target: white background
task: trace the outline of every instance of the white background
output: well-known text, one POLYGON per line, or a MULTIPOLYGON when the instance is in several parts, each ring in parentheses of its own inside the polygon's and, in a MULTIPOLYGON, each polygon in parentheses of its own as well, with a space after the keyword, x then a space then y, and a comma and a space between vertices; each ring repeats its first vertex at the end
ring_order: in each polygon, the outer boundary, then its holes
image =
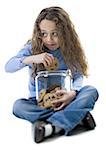
POLYGON ((95 149, 99 149, 106 150, 105 138, 106 140, 106 110, 105 106, 106 102, 106 93, 105 86, 106 82, 105 75, 106 77, 105 64, 106 38, 106 7, 105 0, 57 0, 2 0, 0 2, 0 149, 23 150, 21 149, 30 150, 28 149, 34 150, 37 148, 38 150, 43 149, 57 149, 68 148, 76 150, 80 149, 84 150, 95 149), (49 140, 40 144, 34 143, 31 133, 31 125, 29 122, 17 118, 12 115, 12 107, 15 100, 19 98, 28 96, 28 86, 27 88, 28 80, 28 71, 26 67, 24 69, 12 74, 8 73, 5 73, 4 67, 6 62, 13 56, 17 53, 27 40, 31 37, 32 33, 33 27, 34 22, 39 12, 44 8, 50 6, 58 6, 62 7, 69 13, 72 20, 75 26, 76 30, 79 35, 89 63, 89 78, 84 80, 84 84, 88 84, 93 85, 98 89, 100 96, 98 100, 92 113, 96 121, 97 125, 96 129, 88 132, 67 137, 64 136, 59 138, 49 140))

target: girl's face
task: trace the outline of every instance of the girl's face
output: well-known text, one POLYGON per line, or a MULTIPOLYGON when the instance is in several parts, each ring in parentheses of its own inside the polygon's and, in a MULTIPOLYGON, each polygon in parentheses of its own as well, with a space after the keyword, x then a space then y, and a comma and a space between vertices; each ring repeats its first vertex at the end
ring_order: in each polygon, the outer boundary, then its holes
POLYGON ((45 47, 46 46, 48 49, 53 50, 57 50, 55 49, 59 48, 59 41, 58 34, 55 22, 45 19, 41 21, 39 25, 41 32, 42 41, 45 47))

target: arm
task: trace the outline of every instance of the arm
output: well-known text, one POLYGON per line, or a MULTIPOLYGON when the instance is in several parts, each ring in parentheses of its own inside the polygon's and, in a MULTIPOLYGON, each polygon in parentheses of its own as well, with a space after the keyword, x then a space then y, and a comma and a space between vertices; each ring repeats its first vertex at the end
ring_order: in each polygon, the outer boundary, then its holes
POLYGON ((13 57, 6 63, 5 67, 5 71, 8 72, 12 72, 10 73, 15 72, 21 69, 26 66, 28 65, 26 64, 24 64, 23 61, 25 58, 31 55, 31 44, 26 44, 23 49, 20 50, 17 55, 13 57))
POLYGON ((6 63, 5 68, 6 72, 14 72, 19 70, 26 66, 31 65, 34 63, 34 64, 38 64, 42 63, 45 67, 48 67, 52 65, 54 61, 54 57, 50 54, 45 52, 37 55, 31 55, 31 44, 26 44, 24 48, 15 56, 13 57, 6 63))

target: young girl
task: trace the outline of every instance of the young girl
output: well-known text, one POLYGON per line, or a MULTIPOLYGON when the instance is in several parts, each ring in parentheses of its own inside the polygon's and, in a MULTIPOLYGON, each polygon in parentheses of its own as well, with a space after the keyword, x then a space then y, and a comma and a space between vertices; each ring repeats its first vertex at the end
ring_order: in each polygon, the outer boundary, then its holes
POLYGON ((31 40, 28 41, 18 54, 10 59, 5 66, 6 72, 14 72, 23 68, 23 67, 29 66, 30 75, 29 86, 30 95, 28 99, 19 99, 14 103, 13 110, 13 114, 17 117, 27 120, 33 123, 34 131, 34 141, 38 143, 42 141, 46 138, 57 133, 64 133, 65 135, 69 135, 70 131, 76 127, 81 121, 90 129, 94 129, 96 125, 94 120, 90 112, 93 108, 95 103, 98 98, 98 93, 95 87, 91 86, 86 86, 82 87, 83 76, 87 76, 87 64, 83 49, 82 48, 78 36, 70 19, 68 14, 62 8, 58 7, 50 7, 42 10, 35 21, 33 33, 31 40), (38 105, 36 98, 36 92, 35 78, 38 72, 50 69, 54 65, 55 57, 58 62, 54 70, 65 70, 70 69, 73 77, 72 88, 70 91, 62 90, 62 89, 57 91, 56 94, 61 94, 63 95, 60 99, 53 101, 54 109, 48 108, 44 108, 38 105))

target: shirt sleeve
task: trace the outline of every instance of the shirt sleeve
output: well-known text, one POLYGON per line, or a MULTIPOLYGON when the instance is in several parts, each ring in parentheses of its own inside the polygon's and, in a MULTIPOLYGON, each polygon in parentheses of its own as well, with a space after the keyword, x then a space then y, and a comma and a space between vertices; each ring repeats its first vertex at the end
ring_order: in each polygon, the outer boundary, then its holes
POLYGON ((83 79, 83 75, 81 73, 77 72, 75 72, 73 76, 72 89, 78 91, 80 91, 81 87, 82 89, 83 79))
POLYGON ((31 55, 31 44, 27 44, 23 47, 25 48, 23 48, 18 52, 16 56, 12 57, 5 65, 5 71, 7 72, 11 72, 9 73, 15 72, 21 69, 26 66, 29 66, 25 64, 24 65, 23 61, 25 58, 31 55))

